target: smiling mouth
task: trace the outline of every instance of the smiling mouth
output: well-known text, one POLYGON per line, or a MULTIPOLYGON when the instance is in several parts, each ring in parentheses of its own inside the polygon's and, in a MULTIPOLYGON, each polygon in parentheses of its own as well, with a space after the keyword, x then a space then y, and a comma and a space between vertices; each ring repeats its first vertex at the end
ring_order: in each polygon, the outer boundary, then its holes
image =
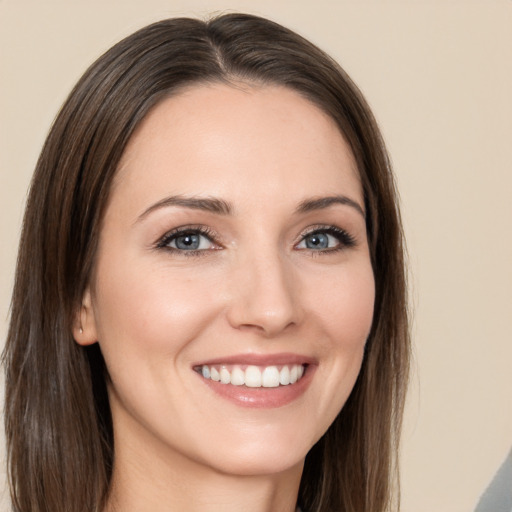
POLYGON ((242 386, 250 388, 275 388, 294 384, 302 379, 308 365, 306 364, 273 365, 269 366, 215 364, 217 365, 203 365, 195 367, 194 370, 203 376, 203 378, 224 384, 229 384, 235 386, 242 386))

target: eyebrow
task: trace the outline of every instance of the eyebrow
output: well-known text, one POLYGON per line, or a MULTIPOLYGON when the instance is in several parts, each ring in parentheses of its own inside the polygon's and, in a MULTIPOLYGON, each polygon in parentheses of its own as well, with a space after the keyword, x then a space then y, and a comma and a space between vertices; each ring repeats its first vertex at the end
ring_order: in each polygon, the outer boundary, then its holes
POLYGON ((304 213, 327 208, 333 205, 338 204, 349 206, 353 208, 365 218, 366 216, 364 211, 360 204, 346 196, 342 195, 336 195, 334 196, 322 197, 310 199, 301 202, 297 208, 297 213, 304 213))
MULTIPOLYGON (((175 206, 204 211, 222 215, 231 215, 233 211, 232 205, 228 202, 218 198, 209 197, 204 198, 198 197, 188 197, 180 195, 175 195, 164 198, 148 208, 138 217, 136 222, 141 221, 152 212, 162 208, 175 206)), ((335 196, 321 197, 304 200, 300 203, 296 209, 296 213, 302 214, 317 210, 325 209, 336 204, 346 205, 352 207, 365 218, 365 214, 363 208, 355 201, 344 195, 337 195, 335 196)))
POLYGON ((223 215, 228 215, 232 213, 232 206, 226 201, 216 198, 210 198, 188 197, 177 195, 164 198, 148 208, 138 217, 137 222, 142 220, 152 212, 160 208, 176 206, 205 211, 223 215))

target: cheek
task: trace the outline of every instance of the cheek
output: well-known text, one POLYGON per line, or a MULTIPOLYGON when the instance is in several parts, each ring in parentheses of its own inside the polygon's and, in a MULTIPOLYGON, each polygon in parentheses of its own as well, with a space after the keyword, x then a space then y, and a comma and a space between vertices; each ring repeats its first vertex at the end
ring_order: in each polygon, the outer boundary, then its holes
POLYGON ((364 345, 371 329, 374 308, 375 294, 375 287, 372 268, 368 263, 331 276, 328 287, 321 293, 311 291, 312 301, 319 317, 322 319, 322 324, 329 333, 329 337, 338 349, 357 349, 364 345))
POLYGON ((302 281, 302 292, 305 308, 309 313, 309 322, 308 339, 315 340, 315 345, 320 362, 312 388, 312 407, 316 412, 311 444, 314 444, 333 422, 346 402, 358 377, 363 359, 366 341, 371 329, 374 308, 375 290, 373 271, 369 262, 359 260, 347 265, 330 268, 317 272, 314 284, 310 279, 302 281))
POLYGON ((323 330, 321 338, 323 342, 320 348, 327 363, 323 369, 323 379, 327 391, 325 397, 334 419, 348 397, 358 376, 363 359, 366 342, 371 329, 373 317, 375 296, 374 274, 369 263, 349 268, 346 272, 336 272, 329 281, 329 293, 315 294, 315 308, 318 324, 323 330))
POLYGON ((132 350, 143 351, 146 358, 150 349, 162 354, 178 350, 197 334, 205 323, 210 322, 218 313, 213 292, 214 286, 205 287, 201 279, 188 278, 185 272, 181 272, 179 276, 156 265, 140 267, 130 264, 108 265, 107 261, 98 271, 95 295, 95 317, 97 321, 98 338, 103 351, 121 344, 123 351, 132 350))

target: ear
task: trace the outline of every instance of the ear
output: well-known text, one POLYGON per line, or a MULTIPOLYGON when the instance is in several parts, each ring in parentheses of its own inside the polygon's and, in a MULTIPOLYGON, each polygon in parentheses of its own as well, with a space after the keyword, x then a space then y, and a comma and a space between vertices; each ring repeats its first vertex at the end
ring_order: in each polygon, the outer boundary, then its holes
POLYGON ((97 342, 97 334, 96 323, 92 305, 92 301, 90 289, 88 287, 84 294, 80 308, 76 311, 73 327, 73 337, 78 344, 84 346, 91 345, 97 342))

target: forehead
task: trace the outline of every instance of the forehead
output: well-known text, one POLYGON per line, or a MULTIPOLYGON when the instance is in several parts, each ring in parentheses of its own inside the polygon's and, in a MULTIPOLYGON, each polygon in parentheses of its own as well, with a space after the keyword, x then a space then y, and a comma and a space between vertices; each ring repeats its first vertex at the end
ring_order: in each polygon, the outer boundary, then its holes
POLYGON ((135 193, 141 201, 152 201, 165 194, 199 194, 224 196, 228 194, 231 201, 246 201, 248 196, 275 198, 285 190, 290 197, 325 195, 335 192, 350 193, 358 200, 363 200, 358 171, 352 152, 332 118, 312 103, 294 91, 284 87, 213 84, 192 87, 164 100, 153 109, 139 126, 129 143, 121 160, 112 195, 135 193))

